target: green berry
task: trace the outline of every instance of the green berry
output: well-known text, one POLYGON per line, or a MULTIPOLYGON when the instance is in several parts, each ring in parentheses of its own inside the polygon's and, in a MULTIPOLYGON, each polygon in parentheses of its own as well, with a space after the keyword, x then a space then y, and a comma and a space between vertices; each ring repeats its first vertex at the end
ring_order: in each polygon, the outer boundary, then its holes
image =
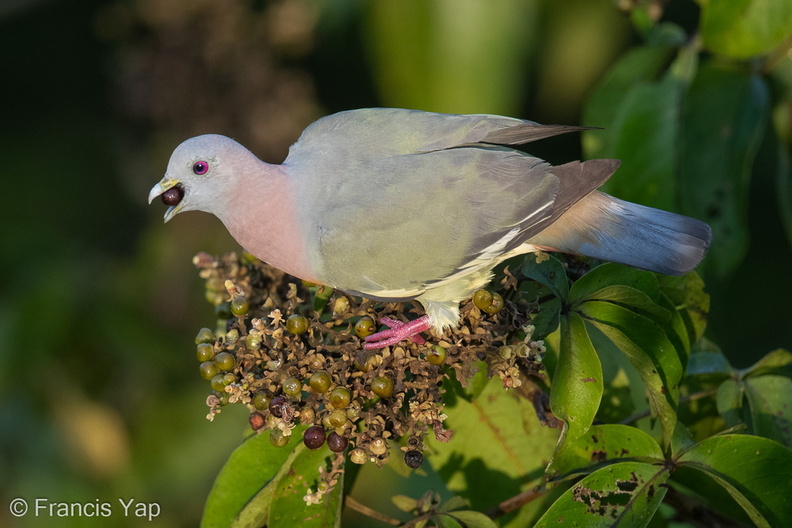
POLYGON ((310 427, 304 432, 303 441, 306 446, 310 449, 313 450, 320 448, 325 442, 325 429, 319 425, 315 425, 310 427))
POLYGON ((437 345, 433 345, 426 354, 426 361, 432 365, 442 365, 446 358, 446 350, 444 347, 437 345))
POLYGON ((238 296, 233 298, 230 304, 230 309, 232 314, 238 317, 242 317, 246 315, 249 309, 249 304, 247 300, 244 296, 238 296))
POLYGON ((350 305, 349 299, 343 296, 338 298, 334 301, 333 308, 333 313, 337 315, 345 313, 349 309, 350 305))
POLYGON ((219 369, 216 364, 212 361, 208 361, 200 363, 199 370, 201 375, 205 380, 209 381, 215 376, 219 374, 219 369))
POLYGON ((348 389, 344 387, 339 386, 332 390, 329 396, 329 400, 332 405, 335 409, 341 409, 346 408, 349 404, 351 400, 351 395, 348 389))
POLYGON ((492 295, 489 291, 482 289, 475 291, 473 298, 473 302, 476 307, 482 310, 486 310, 490 305, 492 301, 492 295))
POLYGON ((204 328, 206 327, 200 329, 195 339, 195 343, 196 345, 209 343, 210 344, 214 343, 215 339, 214 333, 208 328, 204 328))
POLYGON ((302 383, 297 377, 291 377, 284 380, 282 384, 282 389, 284 394, 293 397, 299 396, 302 390, 302 383))
POLYGON ((219 304, 215 307, 215 314, 218 319, 222 319, 226 320, 231 318, 232 315, 230 303, 226 301, 219 304))
POLYGON ((270 441, 273 446, 278 447, 282 447, 288 444, 289 440, 289 436, 284 436, 282 431, 278 427, 271 429, 270 434, 270 441))
POLYGON ((331 432, 327 437, 327 442, 328 448, 332 451, 337 453, 342 452, 348 447, 349 441, 347 437, 340 435, 335 432, 331 432))
POLYGON ((257 392, 253 398, 253 404, 256 409, 260 410, 264 410, 268 408, 271 399, 267 393, 261 392, 257 392))
POLYGON ((496 314, 500 312, 503 308, 505 304, 503 297, 499 294, 495 292, 496 293, 492 293, 492 297, 490 305, 483 310, 489 314, 496 314))
POLYGON ((236 383, 238 379, 236 375, 229 372, 223 376, 223 384, 226 386, 236 383))
POLYGON ((248 334, 245 341, 246 347, 251 350, 256 350, 260 349, 262 342, 261 336, 258 334, 248 334))
POLYGON ((196 348, 196 356, 199 362, 203 362, 212 360, 214 356, 214 350, 212 345, 207 343, 199 343, 196 348))
POLYGON ((224 391, 222 392, 217 393, 217 397, 220 405, 223 406, 229 404, 230 394, 224 391))
POLYGON ((374 320, 368 316, 364 316, 356 323, 354 328, 356 333, 359 338, 363 339, 375 333, 376 327, 374 320))
POLYGON ((224 375, 218 374, 211 378, 210 382, 211 388, 219 393, 223 393, 226 385, 223 382, 224 375))
POLYGON ((294 314, 289 317, 286 322, 286 328, 288 332, 295 335, 303 333, 307 331, 309 326, 309 323, 306 317, 298 314, 294 314))
POLYGON ((343 427, 346 423, 348 418, 346 412, 341 409, 336 409, 328 414, 327 421, 329 425, 333 428, 338 428, 343 427))
POLYGON ((214 357, 214 362, 220 370, 227 371, 232 370, 234 367, 236 362, 235 358, 231 353, 225 352, 221 352, 214 357))
POLYGON ((325 392, 329 389, 331 382, 330 376, 327 372, 323 371, 320 371, 313 373, 309 381, 309 385, 314 392, 321 394, 325 392))
POLYGON ((371 390, 378 396, 382 398, 387 398, 391 396, 393 392, 394 386, 393 380, 387 377, 380 376, 375 378, 371 383, 371 390))

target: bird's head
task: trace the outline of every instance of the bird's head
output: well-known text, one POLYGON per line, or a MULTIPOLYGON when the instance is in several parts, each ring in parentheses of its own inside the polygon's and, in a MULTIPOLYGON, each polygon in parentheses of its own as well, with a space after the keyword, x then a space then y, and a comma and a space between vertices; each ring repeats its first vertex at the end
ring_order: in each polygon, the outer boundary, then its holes
POLYGON ((169 161, 165 176, 151 189, 148 198, 150 204, 158 195, 168 207, 164 216, 165 223, 180 212, 195 210, 217 214, 223 206, 225 196, 233 186, 234 175, 245 161, 252 159, 258 161, 248 150, 233 140, 224 136, 211 134, 194 137, 185 141, 175 149, 169 161))

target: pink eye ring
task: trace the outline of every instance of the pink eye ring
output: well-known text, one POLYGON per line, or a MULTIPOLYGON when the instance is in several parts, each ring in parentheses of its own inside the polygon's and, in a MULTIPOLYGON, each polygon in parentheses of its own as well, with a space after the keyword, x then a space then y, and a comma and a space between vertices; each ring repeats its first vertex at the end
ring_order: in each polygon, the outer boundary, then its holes
POLYGON ((204 161, 196 161, 193 165, 192 169, 195 174, 199 175, 203 175, 208 171, 209 167, 208 162, 204 161))

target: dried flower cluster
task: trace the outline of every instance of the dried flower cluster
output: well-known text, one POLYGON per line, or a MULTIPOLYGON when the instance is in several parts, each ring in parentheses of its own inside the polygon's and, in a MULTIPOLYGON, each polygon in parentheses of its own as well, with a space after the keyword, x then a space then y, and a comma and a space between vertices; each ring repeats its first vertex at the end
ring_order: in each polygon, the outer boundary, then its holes
MULTIPOLYGON (((497 294, 482 290, 461 306, 462 323, 441 337, 431 336, 426 344, 408 341, 378 350, 364 350, 362 338, 375 332, 382 316, 405 321, 422 313, 418 303, 383 303, 355 297, 321 286, 305 284, 270 267, 246 253, 215 257, 201 252, 193 261, 206 283, 206 299, 216 306, 217 330, 201 329, 196 339, 201 375, 210 381, 213 391, 207 400, 210 421, 227 404, 240 403, 250 408, 250 426, 259 433, 268 431, 273 445, 285 445, 297 423, 310 426, 304 433, 303 442, 313 450, 325 444, 336 453, 346 453, 353 463, 371 462, 381 465, 389 461, 389 440, 403 438, 406 464, 417 469, 423 461, 424 438, 430 430, 440 442, 450 440, 452 432, 444 428, 443 383, 454 377, 463 387, 475 373, 485 367, 489 376, 499 375, 505 388, 520 386, 521 370, 536 373, 542 369, 543 342, 532 339, 533 327, 530 323, 531 300, 522 300, 516 278, 506 269, 497 294)), ((316 502, 325 490, 317 490, 309 500, 316 502)), ((333 471, 329 471, 327 484, 332 488, 333 471)))

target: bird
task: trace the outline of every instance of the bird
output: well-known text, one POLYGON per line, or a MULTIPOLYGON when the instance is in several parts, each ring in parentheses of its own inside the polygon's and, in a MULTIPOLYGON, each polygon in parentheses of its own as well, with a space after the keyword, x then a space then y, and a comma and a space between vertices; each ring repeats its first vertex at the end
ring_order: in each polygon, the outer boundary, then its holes
POLYGON ((407 339, 422 342, 420 333, 431 329, 438 334, 460 323, 460 303, 492 280, 493 268, 506 259, 529 252, 552 251, 586 256, 669 275, 682 275, 699 265, 711 240, 711 229, 704 221, 625 201, 596 190, 619 168, 620 160, 596 159, 554 165, 513 147, 561 134, 588 129, 580 126, 541 124, 523 119, 485 114, 447 114, 395 108, 367 108, 339 112, 318 119, 304 130, 280 165, 265 163, 234 139, 212 133, 187 139, 172 152, 164 177, 149 191, 149 205, 158 195, 168 207, 164 215, 165 223, 181 212, 202 211, 217 216, 240 246, 261 260, 295 277, 381 302, 419 300, 426 314, 406 323, 385 317, 379 322, 387 328, 367 337, 363 346, 370 350, 393 345, 407 339))

